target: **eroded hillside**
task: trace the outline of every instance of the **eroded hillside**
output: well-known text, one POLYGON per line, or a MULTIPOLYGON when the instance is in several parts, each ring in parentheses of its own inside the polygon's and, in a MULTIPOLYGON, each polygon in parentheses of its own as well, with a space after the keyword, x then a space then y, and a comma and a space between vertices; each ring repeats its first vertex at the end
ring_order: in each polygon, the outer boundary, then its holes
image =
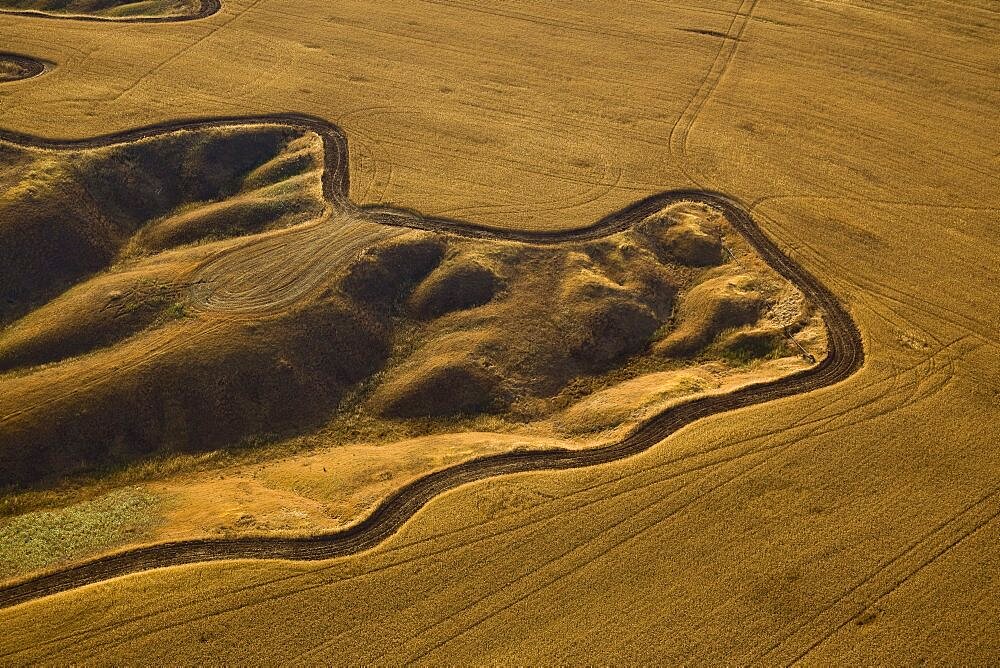
MULTIPOLYGON (((0 126, 33 136, 78 138, 171 119, 296 111, 335 121, 351 139, 351 196, 359 204, 397 203, 425 213, 513 231, 575 230, 665 188, 709 189, 727 194, 720 207, 749 240, 818 306, 828 326, 827 356, 806 371, 801 356, 736 366, 708 356, 665 360, 641 353, 564 387, 547 419, 526 421, 513 411, 405 419, 375 415, 371 398, 429 337, 400 309, 387 362, 345 394, 327 421, 299 436, 252 436, 243 448, 154 455, 85 483, 0 495, 1 578, 137 543, 158 542, 127 578, 115 567, 68 579, 68 592, 36 579, 29 603, 6 583, 0 589, 3 663, 479 664, 846 664, 998 663, 1000 499, 1000 300, 996 300, 1000 175, 999 15, 995 1, 553 2, 229 0, 206 21, 146 25, 1 15, 5 49, 51 62, 51 74, 0 86, 0 126), (390 522, 373 505, 415 477, 471 469, 483 477, 451 475, 390 522), (729 391, 729 383, 754 382, 765 365, 792 372, 774 384, 797 391, 779 399, 759 385, 729 391), (642 454, 619 448, 639 426, 670 424, 642 454), (350 518, 377 516, 383 542, 357 544, 350 518), (536 462, 533 472, 511 475, 482 465, 482 458, 536 462), (291 542, 313 563, 293 563, 277 547, 291 542), (718 401, 687 423, 673 418, 690 406, 718 401), (608 438, 618 459, 595 458, 608 438), (602 464, 565 470, 566 459, 602 464), (180 548, 162 542, 202 536, 180 548), (227 561, 165 567, 212 557, 227 561), (354 543, 350 557, 331 548, 354 543)), ((37 374, 44 366, 24 366, 3 376, 37 374)))
MULTIPOLYGON (((407 466, 403 480, 463 457, 515 448, 606 443, 683 398, 776 378, 807 367, 825 355, 826 336, 821 316, 800 291, 766 264, 716 206, 677 195, 633 220, 610 218, 584 231, 527 237, 386 208, 355 208, 343 194, 344 149, 334 134, 305 123, 228 123, 184 126, 68 145, 10 141, 1 143, 0 262, 0 469, 5 485, 31 487, 157 458, 294 439, 314 432, 324 448, 362 442, 376 433, 384 442, 450 432, 493 432, 482 447, 458 445, 407 466), (529 435, 528 442, 503 439, 504 433, 529 435)), ((330 508, 358 493, 368 500, 309 521, 320 528, 356 518, 389 488, 380 481, 355 481, 320 495, 330 508)), ((243 502, 250 509, 283 488, 284 505, 313 505, 317 498, 284 481, 243 502)), ((243 522, 243 530, 304 530, 303 524, 243 522)), ((179 505, 195 502, 182 483, 165 482, 179 505)), ((233 501, 219 484, 222 506, 233 501)))
POLYGON ((0 0, 0 13, 20 13, 34 15, 105 20, 181 20, 205 16, 217 10, 219 3, 197 0, 0 0))

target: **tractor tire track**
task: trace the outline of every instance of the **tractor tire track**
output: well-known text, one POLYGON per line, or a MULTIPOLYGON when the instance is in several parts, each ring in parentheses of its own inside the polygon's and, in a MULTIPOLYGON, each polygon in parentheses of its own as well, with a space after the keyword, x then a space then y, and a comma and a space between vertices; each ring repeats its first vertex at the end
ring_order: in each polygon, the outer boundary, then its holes
MULTIPOLYGON (((176 130, 263 124, 279 124, 319 134, 324 139, 325 157, 323 189, 332 209, 366 214, 381 224, 482 239, 540 244, 558 244, 594 240, 623 231, 668 205, 680 201, 700 202, 718 208, 737 231, 772 268, 796 286, 823 314, 828 337, 828 355, 813 367, 773 381, 745 386, 724 395, 701 396, 671 407, 653 417, 618 442, 587 450, 553 449, 529 452, 517 451, 477 458, 431 473, 404 486, 383 501, 362 521, 343 530, 299 538, 249 537, 198 539, 163 543, 117 553, 0 588, 0 609, 82 586, 146 570, 203 562, 236 559, 326 560, 358 553, 382 544, 436 496, 465 484, 520 472, 575 469, 614 462, 644 452, 683 427, 708 416, 819 389, 847 379, 864 364, 862 336, 850 316, 832 292, 790 258, 786 256, 763 234, 744 205, 722 193, 699 189, 668 190, 640 200, 584 228, 561 231, 523 231, 492 228, 454 219, 425 217, 415 212, 375 207, 356 208, 348 199, 347 139, 339 129, 322 119, 294 114, 216 120, 200 119, 180 121, 84 140, 50 140, 0 130, 0 139, 43 148, 80 148, 113 145, 176 130)), ((263 307, 269 299, 254 299, 253 308, 263 307)))
POLYGON ((989 492, 966 506, 956 514, 941 522, 905 547, 903 551, 880 564, 879 568, 854 584, 838 598, 804 623, 785 635, 769 647, 763 656, 755 657, 751 663, 763 665, 795 665, 853 621, 859 626, 866 624, 863 615, 868 612, 875 617, 880 603, 950 551, 1000 517, 1000 506, 997 502, 1000 487, 994 487, 989 492))
POLYGON ((685 167, 684 162, 687 158, 688 136, 691 130, 705 105, 712 96, 734 59, 745 28, 752 21, 758 0, 742 0, 733 14, 728 27, 713 61, 701 82, 671 128, 667 143, 668 152, 682 172, 693 184, 701 185, 700 181, 695 177, 693 168, 685 167))

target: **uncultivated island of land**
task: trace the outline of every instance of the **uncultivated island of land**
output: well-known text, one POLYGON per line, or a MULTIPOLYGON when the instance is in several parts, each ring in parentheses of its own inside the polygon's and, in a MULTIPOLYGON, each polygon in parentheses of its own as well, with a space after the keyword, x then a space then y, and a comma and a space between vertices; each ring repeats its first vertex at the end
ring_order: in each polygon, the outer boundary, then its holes
MULTIPOLYGON (((0 609, 0 663, 589 664, 998 664, 1000 601, 1000 299, 999 14, 993 0, 878 2, 867 0, 746 0, 620 3, 441 0, 417 3, 230 0, 205 20, 156 24, 63 20, 0 13, 1 48, 56 64, 45 76, 0 86, 1 125, 30 137, 84 138, 188 118, 303 113, 334 122, 350 139, 350 198, 375 226, 376 204, 518 233, 576 230, 658 192, 679 187, 718 191, 743 204, 775 246, 829 288, 856 321, 864 342, 864 367, 838 384, 694 421, 639 455, 597 466, 479 479, 435 498, 389 538, 362 553, 315 564, 251 559, 156 569, 0 609)), ((437 470, 477 453, 568 447, 591 453, 647 392, 689 387, 705 379, 696 352, 683 369, 641 364, 676 328, 640 354, 547 397, 511 394, 508 407, 493 415, 438 417, 422 432, 421 418, 391 417, 385 388, 412 389, 405 375, 450 322, 501 306, 530 272, 503 273, 494 255, 512 244, 437 234, 443 259, 399 302, 385 363, 345 391, 335 410, 305 433, 267 437, 238 448, 158 455, 73 484, 5 495, 5 536, 33 526, 45 544, 8 552, 7 562, 35 559, 61 531, 102 534, 99 541, 65 541, 40 568, 126 543, 158 541, 180 514, 199 532, 299 532, 359 515, 415 471, 437 470), (500 290, 489 303, 424 319, 411 310, 449 265, 451 252, 472 279, 495 273, 500 290), (184 488, 206 501, 200 520, 184 488), (517 424, 515 412, 537 410, 541 418, 517 424)), ((211 220, 211 202, 191 198, 141 225, 166 236, 129 235, 104 249, 102 264, 9 313, 9 326, 130 267, 156 267, 167 286, 200 267, 207 279, 220 264, 195 255, 309 225, 303 217, 181 241, 187 214, 211 220)), ((206 282, 154 305, 155 283, 121 324, 142 328, 70 356, 8 368, 3 384, 60 376, 76 364, 136 345, 215 317, 202 304, 268 296, 241 287, 214 293, 206 282)), ((232 176, 216 205, 253 197, 254 183, 232 176)), ((719 355, 709 362, 733 367, 731 380, 766 365, 719 355)), ((314 173, 287 187, 320 207, 314 173)), ((188 362, 216 364, 182 334, 188 362)), ((568 282, 561 272, 536 297, 549 300, 568 282)), ((704 273, 738 271, 730 256, 704 273)), ((580 250, 605 277, 613 265, 580 250)), ((26 142, 16 143, 26 162, 40 157, 26 142)), ((272 156, 298 151, 281 137, 272 156)), ((678 315, 697 286, 678 292, 678 315)), ((65 204, 76 212, 89 201, 81 194, 65 204)), ((328 284, 343 287, 347 265, 328 284)))
POLYGON ((218 0, 10 0, 0 0, 0 13, 24 15, 35 18, 59 18, 91 21, 142 22, 156 23, 203 18, 217 12, 220 6, 218 0))
MULTIPOLYGON (((213 535, 309 533, 356 522, 390 491, 447 464, 502 451, 607 444, 679 400, 775 379, 808 367, 826 354, 826 333, 820 315, 802 293, 767 265, 717 208, 678 196, 627 223, 608 221, 584 232, 524 237, 385 208, 357 209, 340 192, 346 160, 340 133, 302 118, 291 122, 196 123, 73 144, 11 139, 3 144, 0 246, 10 251, 2 277, 0 353, 1 481, 22 491, 7 498, 9 513, 71 501, 70 514, 110 487, 143 479, 161 515, 142 540, 213 535)), ((52 566, 78 550, 53 550, 52 566)), ((20 546, 0 544, 0 554, 15 555, 20 546)))

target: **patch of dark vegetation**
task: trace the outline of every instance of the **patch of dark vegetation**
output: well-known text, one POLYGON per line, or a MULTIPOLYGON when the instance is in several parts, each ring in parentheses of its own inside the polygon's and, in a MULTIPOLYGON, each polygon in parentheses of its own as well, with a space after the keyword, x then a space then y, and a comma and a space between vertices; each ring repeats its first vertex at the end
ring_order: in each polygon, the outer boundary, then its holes
POLYGON ((782 334, 771 330, 738 331, 720 341, 710 352, 715 355, 733 365, 744 365, 761 360, 769 360, 793 354, 782 334))

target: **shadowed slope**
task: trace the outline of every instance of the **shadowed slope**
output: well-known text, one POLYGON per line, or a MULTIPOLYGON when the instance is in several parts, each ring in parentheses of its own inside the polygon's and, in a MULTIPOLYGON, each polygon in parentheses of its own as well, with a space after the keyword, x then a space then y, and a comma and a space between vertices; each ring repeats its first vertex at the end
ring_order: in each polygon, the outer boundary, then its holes
POLYGON ((16 14, 33 17, 70 19, 90 21, 133 22, 144 22, 148 23, 182 21, 204 18, 217 12, 221 6, 218 0, 10 0, 0 0, 0 14, 16 14))
MULTIPOLYGON (((109 557, 8 588, 0 598, 7 604, 100 579, 155 566, 234 557, 327 558, 368 548, 386 538, 434 495, 468 481, 510 472, 586 466, 618 459, 647 449, 683 425, 709 414, 814 389, 844 379, 859 367, 863 359, 859 335, 849 317, 830 292, 780 252, 759 231, 745 210, 721 194, 699 191, 674 191, 647 198, 586 228, 562 233, 531 233, 478 229, 456 221, 432 219, 387 210, 366 213, 384 226, 398 225, 484 240, 556 246, 598 240, 626 232, 677 203, 694 202, 716 209, 747 244, 779 275, 788 280, 822 313, 826 326, 827 356, 817 365, 776 381, 754 384, 727 394, 701 397, 674 406, 650 420, 623 440, 596 449, 508 453, 475 460, 437 472, 408 485, 381 504, 372 515, 347 531, 303 539, 256 538, 194 541, 156 546, 109 557)), ((381 263, 378 256, 358 288, 378 286, 400 268, 422 267, 417 275, 397 276, 401 286, 428 274, 441 257, 432 250, 442 243, 426 233, 410 233, 384 247, 405 249, 396 262, 381 263), (425 264, 411 261, 417 257, 429 258, 425 264)), ((221 302, 224 319, 204 326, 200 335, 209 336, 232 323, 245 323, 246 311, 270 313, 287 306, 270 294, 256 299, 257 281, 249 280, 244 290, 225 290, 238 296, 235 310, 221 302)), ((336 209, 346 210, 345 181, 343 154, 325 145, 324 191, 336 209)), ((260 352, 248 341, 217 345, 224 356, 247 349, 256 359, 260 352)), ((214 288, 205 293, 194 290, 199 309, 211 308, 212 300, 218 294, 214 288)), ((287 125, 303 130, 316 128, 316 121, 286 118, 287 125)), ((317 358, 299 368, 320 366, 331 356, 320 348, 317 358)), ((236 385, 222 388, 222 394, 237 393, 238 384, 247 382, 236 376, 236 385)), ((303 322, 300 332, 317 332, 316 322, 303 322)), ((167 387, 164 399, 184 395, 180 389, 167 387)), ((219 368, 242 368, 232 359, 224 358, 219 368)), ((122 137, 93 140, 90 145, 111 144, 122 137)), ((227 251, 230 255, 257 246, 257 242, 227 251)), ((274 331, 285 331, 289 325, 280 316, 274 331)), ((341 322, 348 312, 341 310, 332 322, 341 322)), ((159 131, 155 129, 133 134, 138 137, 159 131)), ((380 302, 377 289, 368 301, 380 302)), ((308 313, 292 307, 288 314, 308 313)), ((201 267, 219 266, 211 259, 201 267)), ((364 254, 356 267, 366 267, 364 254)), ((276 386, 287 386, 287 380, 277 380, 276 386)), ((321 229, 321 225, 307 225, 305 229, 321 229)), ((312 275, 308 269, 295 277, 312 275)), ((274 398, 259 397, 265 404, 274 398)), ((20 414, 8 413, 5 421, 20 414)), ((223 128, 239 122, 220 123, 223 128)), ((362 338, 369 342, 372 330, 362 338)), ((351 334, 335 340, 351 340, 351 334)), ((676 235, 669 236, 672 249, 676 235)))
POLYGON ((0 246, 8 257, 1 270, 6 313, 20 316, 0 334, 0 384, 5 390, 0 401, 0 481, 22 485, 162 453, 201 451, 239 443, 249 437, 306 430, 328 418, 359 381, 363 411, 389 418, 430 418, 500 412, 528 422, 560 409, 578 393, 610 382, 600 376, 644 354, 647 367, 668 364, 671 357, 719 359, 710 347, 757 328, 772 344, 755 350, 757 358, 797 357, 781 336, 821 326, 810 304, 759 259, 713 203, 680 194, 633 218, 612 216, 589 228, 554 235, 501 232, 392 210, 357 209, 347 200, 344 139, 312 119, 290 118, 181 124, 70 144, 13 138, 4 142, 6 191, 0 202, 0 246), (395 350, 397 328, 407 329, 409 351, 395 350), (723 248, 739 253, 745 260, 724 262, 723 248), (718 284, 737 285, 717 303, 718 284), (683 348, 669 345, 676 337, 688 337, 683 348))

